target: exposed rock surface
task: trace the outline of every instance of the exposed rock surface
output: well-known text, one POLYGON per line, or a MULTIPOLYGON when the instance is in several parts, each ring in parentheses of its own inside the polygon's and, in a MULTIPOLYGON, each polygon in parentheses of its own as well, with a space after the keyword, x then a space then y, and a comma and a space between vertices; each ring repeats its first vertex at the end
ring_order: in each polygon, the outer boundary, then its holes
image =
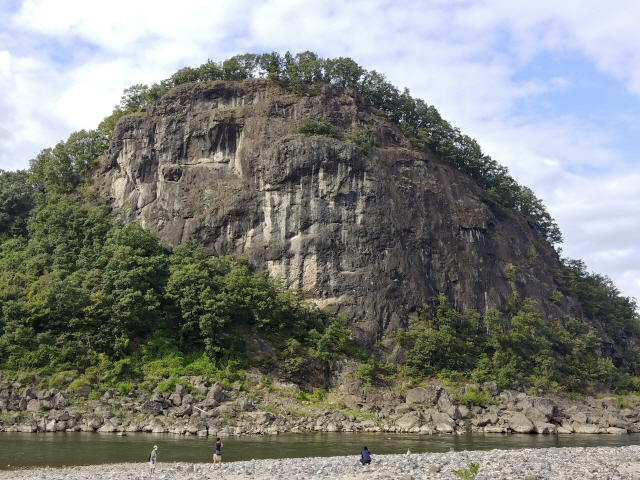
POLYGON ((175 391, 149 395, 136 391, 125 396, 114 390, 105 392, 99 400, 86 400, 83 396, 53 389, 38 394, 43 398, 59 398, 60 409, 44 399, 31 398, 25 407, 26 397, 31 396, 31 389, 0 384, 0 432, 98 432, 102 433, 147 432, 205 436, 266 435, 292 432, 383 432, 432 434, 501 433, 543 434, 615 434, 640 433, 640 397, 628 397, 628 408, 618 409, 615 398, 586 398, 583 402, 555 396, 535 397, 513 390, 506 390, 495 396, 486 397, 477 404, 460 404, 459 399, 471 386, 452 390, 440 385, 429 385, 408 390, 404 394, 365 388, 361 379, 343 377, 340 386, 323 400, 300 400, 295 386, 278 393, 263 389, 257 383, 251 392, 224 389, 219 382, 207 387, 199 377, 182 377, 189 386, 175 385, 175 391), (334 409, 343 403, 342 411, 334 409))
POLYGON ((571 313, 575 305, 565 298, 557 305, 548 300, 556 286, 549 270, 559 264, 557 254, 525 218, 498 219, 475 196, 480 187, 469 177, 441 162, 434 156, 411 151, 400 131, 374 114, 359 94, 333 86, 318 86, 314 96, 296 95, 268 80, 254 79, 240 82, 211 82, 183 85, 172 90, 145 113, 126 117, 117 124, 110 150, 94 174, 94 183, 125 221, 135 221, 158 232, 162 242, 169 248, 191 238, 204 244, 211 255, 233 254, 243 256, 255 267, 283 280, 285 286, 311 291, 317 303, 348 311, 358 322, 351 326, 359 343, 369 347, 386 332, 406 326, 406 314, 443 291, 462 309, 500 307, 512 290, 537 300, 549 319, 571 313), (374 134, 377 147, 368 156, 354 144, 332 138, 291 134, 305 119, 322 118, 334 125, 342 139, 347 140, 354 131, 369 128, 374 134), (508 265, 519 265, 517 278, 508 279, 504 272, 508 265), (535 257, 526 254, 533 244, 537 248, 535 257))

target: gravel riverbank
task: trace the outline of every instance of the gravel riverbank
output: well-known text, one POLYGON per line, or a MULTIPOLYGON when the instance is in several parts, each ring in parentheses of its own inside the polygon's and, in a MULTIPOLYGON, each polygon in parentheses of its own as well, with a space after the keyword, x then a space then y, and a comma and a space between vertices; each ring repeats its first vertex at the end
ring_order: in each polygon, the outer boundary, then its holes
POLYGON ((615 448, 601 447, 474 451, 393 455, 374 455, 371 466, 360 466, 357 456, 259 460, 224 463, 222 470, 212 470, 210 464, 159 463, 153 475, 149 473, 149 467, 147 463, 98 465, 55 469, 46 468, 0 471, 0 479, 63 480, 145 480, 149 479, 168 480, 309 480, 322 479, 363 480, 367 479, 392 480, 453 479, 459 478, 451 472, 455 469, 464 469, 474 462, 480 466, 476 480, 502 479, 507 480, 564 480, 595 479, 601 480, 628 479, 640 479, 640 445, 615 448))

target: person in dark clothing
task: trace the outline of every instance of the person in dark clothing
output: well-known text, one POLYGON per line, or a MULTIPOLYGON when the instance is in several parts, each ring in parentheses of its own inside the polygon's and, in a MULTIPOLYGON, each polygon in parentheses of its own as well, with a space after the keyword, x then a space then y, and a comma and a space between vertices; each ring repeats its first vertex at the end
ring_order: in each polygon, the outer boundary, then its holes
POLYGON ((211 468, 215 468, 216 463, 218 463, 218 468, 221 468, 222 459, 221 454, 221 450, 223 446, 223 443, 220 438, 217 438, 214 450, 213 461, 213 467, 211 468))
POLYGON ((363 465, 367 465, 371 463, 371 454, 367 447, 368 446, 364 446, 362 451, 361 452, 361 458, 360 460, 363 465))

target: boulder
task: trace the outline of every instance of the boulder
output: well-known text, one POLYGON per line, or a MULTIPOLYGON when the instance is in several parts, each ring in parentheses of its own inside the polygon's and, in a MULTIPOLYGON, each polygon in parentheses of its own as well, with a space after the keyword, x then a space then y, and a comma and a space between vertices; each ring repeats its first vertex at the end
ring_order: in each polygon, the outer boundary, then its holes
POLYGON ((577 412, 573 414, 570 417, 571 422, 586 424, 588 419, 586 414, 582 412, 577 412))
POLYGON ((395 421, 395 425, 401 429, 401 431, 406 432, 410 430, 415 427, 420 426, 420 420, 417 414, 413 413, 407 413, 400 418, 395 421))
POLYGON ((549 417, 542 412, 538 409, 534 407, 527 407, 523 412, 528 419, 533 422, 537 422, 544 423, 548 422, 549 417))
POLYGON ((235 416, 235 410, 229 406, 227 405, 222 405, 218 407, 217 406, 216 410, 219 415, 220 416, 226 418, 231 418, 235 416))
POLYGON ((102 397, 102 401, 105 402, 109 401, 110 400, 115 397, 115 390, 113 389, 108 389, 104 394, 102 397))
POLYGON ((49 390, 39 390, 41 391, 37 391, 37 399, 40 400, 45 400, 50 398, 50 394, 49 390))
POLYGON ((471 412, 469 408, 464 405, 460 405, 457 407, 459 418, 464 419, 468 418, 471 416, 471 412))
POLYGON ((482 386, 482 390, 487 392, 491 394, 494 398, 500 394, 500 390, 499 385, 496 381, 491 381, 489 382, 485 382, 482 386))
POLYGON ((561 423, 561 428, 567 431, 565 432, 560 432, 559 427, 558 429, 558 433, 573 433, 574 431, 570 421, 566 419, 563 419, 561 423))
POLYGON ((204 385, 197 385, 193 387, 193 388, 197 394, 202 395, 206 395, 208 391, 208 388, 204 385))
POLYGON ((195 398, 190 394, 185 394, 182 398, 181 404, 182 406, 189 405, 195 403, 195 398))
POLYGON ((59 392, 51 399, 52 408, 58 409, 62 409, 68 406, 69 405, 69 401, 59 392))
POLYGON ((572 422, 572 426, 576 434, 597 434, 604 433, 604 430, 599 427, 599 426, 591 424, 585 424, 577 422, 572 422))
POLYGON ((40 410, 41 409, 41 405, 40 401, 35 399, 30 399, 27 404, 26 411, 31 412, 36 412, 40 410))
POLYGON ((444 387, 433 385, 428 386, 415 388, 407 391, 406 398, 406 403, 409 404, 413 404, 413 403, 421 405, 428 404, 437 404, 440 394, 444 387))
POLYGON ((492 425, 488 425, 483 428, 484 433, 507 433, 507 429, 506 428, 502 426, 492 425))
POLYGON ((23 433, 32 433, 37 432, 37 426, 35 422, 24 424, 22 424, 17 427, 17 431, 23 433))
POLYGON ((630 427, 630 422, 626 419, 621 417, 613 412, 609 412, 604 415, 602 419, 602 423, 604 423, 603 427, 616 427, 620 429, 628 430, 630 427))
POLYGON ((140 413, 148 414, 157 415, 161 413, 163 409, 163 404, 150 400, 146 400, 139 408, 140 413))
POLYGON ((534 429, 534 425, 522 412, 518 412, 513 414, 509 420, 509 424, 512 430, 517 433, 531 433, 534 429))
POLYGON ((608 434, 620 435, 627 434, 628 432, 626 429, 622 428, 612 427, 610 427, 606 430, 608 434))
POLYGON ((180 384, 176 384, 175 387, 175 394, 180 395, 178 396, 182 397, 188 393, 187 390, 184 386, 180 384))
POLYGON ((395 412, 403 415, 413 410, 411 406, 407 403, 403 403, 395 407, 395 412))
POLYGON ((18 405, 19 410, 24 411, 26 410, 28 403, 27 399, 25 398, 21 398, 18 405))
POLYGON ((192 405, 187 403, 176 409, 174 413, 176 417, 188 416, 192 415, 193 411, 192 405))
POLYGON ((57 427, 57 423, 55 419, 52 419, 48 421, 45 426, 45 431, 48 432, 54 432, 57 430, 56 425, 57 427))
POLYGON ((170 395, 169 400, 174 406, 181 406, 182 402, 182 398, 180 394, 176 392, 170 395))
POLYGON ((92 387, 89 385, 85 385, 81 387, 80 388, 77 393, 79 394, 77 395, 84 397, 88 397, 92 390, 92 387))
POLYGON ((542 422, 535 421, 534 424, 534 431, 539 434, 556 434, 557 432, 557 426, 553 424, 542 422))
POLYGON ((27 401, 32 399, 36 399, 37 398, 37 394, 36 389, 30 386, 25 389, 22 394, 21 397, 27 399, 27 401))
POLYGON ((557 415, 557 408, 555 404, 551 399, 547 398, 537 397, 533 397, 533 406, 544 415, 548 418, 551 418, 557 415))
POLYGON ((235 403, 237 410, 242 412, 255 410, 255 406, 245 397, 242 397, 237 399, 235 403))
POLYGON ((116 425, 107 420, 97 431, 100 433, 114 433, 118 430, 116 425))
POLYGON ((217 382, 209 388, 207 395, 207 401, 211 401, 215 402, 219 404, 225 400, 225 394, 220 383, 221 382, 217 382))
POLYGON ((444 411, 450 410, 454 405, 447 391, 442 391, 439 397, 437 404, 440 409, 444 411))
POLYGON ((436 431, 443 433, 453 433, 455 426, 455 421, 446 413, 437 412, 432 414, 432 421, 435 427, 436 431))

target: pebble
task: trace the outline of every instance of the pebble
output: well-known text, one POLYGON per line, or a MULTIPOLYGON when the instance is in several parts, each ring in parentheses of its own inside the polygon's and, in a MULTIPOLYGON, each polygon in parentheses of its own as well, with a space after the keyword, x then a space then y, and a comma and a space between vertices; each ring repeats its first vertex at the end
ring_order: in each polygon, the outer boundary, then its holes
POLYGON ((61 480, 101 480, 107 478, 113 480, 246 480, 301 479, 372 480, 452 480, 460 478, 452 473, 452 469, 466 469, 470 463, 478 463, 480 467, 476 480, 522 480, 529 477, 538 480, 570 480, 596 478, 600 480, 640 479, 640 446, 621 447, 562 448, 449 452, 445 453, 421 453, 385 455, 374 455, 371 466, 356 465, 357 456, 255 460, 223 463, 221 470, 211 468, 211 464, 158 463, 155 474, 151 474, 147 463, 93 465, 77 467, 20 469, 0 472, 0 479, 61 480))

